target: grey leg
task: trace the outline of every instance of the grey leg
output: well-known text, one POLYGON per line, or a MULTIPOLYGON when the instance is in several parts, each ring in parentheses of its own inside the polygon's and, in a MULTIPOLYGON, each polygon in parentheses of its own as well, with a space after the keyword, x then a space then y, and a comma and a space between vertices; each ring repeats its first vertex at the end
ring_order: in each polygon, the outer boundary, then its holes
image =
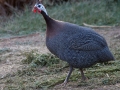
POLYGON ((83 69, 80 69, 81 73, 82 80, 85 81, 86 79, 85 75, 84 74, 83 69))
POLYGON ((64 87, 67 83, 73 70, 73 68, 74 67, 70 66, 70 69, 68 74, 65 80, 64 81, 63 85, 64 83, 64 87))

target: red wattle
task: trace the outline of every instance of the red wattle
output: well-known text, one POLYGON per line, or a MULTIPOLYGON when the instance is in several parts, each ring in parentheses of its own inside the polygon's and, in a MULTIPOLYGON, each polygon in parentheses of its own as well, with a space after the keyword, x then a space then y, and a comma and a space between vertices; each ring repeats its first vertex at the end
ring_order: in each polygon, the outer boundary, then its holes
POLYGON ((41 13, 40 9, 39 11, 38 9, 38 13, 41 13))
POLYGON ((37 9, 39 8, 34 7, 32 11, 35 13, 38 13, 36 12, 41 13, 41 10, 37 9))
POLYGON ((31 10, 35 13, 37 12, 37 11, 36 7, 35 7, 31 10))
POLYGON ((35 13, 38 11, 35 9, 32 11, 35 13))

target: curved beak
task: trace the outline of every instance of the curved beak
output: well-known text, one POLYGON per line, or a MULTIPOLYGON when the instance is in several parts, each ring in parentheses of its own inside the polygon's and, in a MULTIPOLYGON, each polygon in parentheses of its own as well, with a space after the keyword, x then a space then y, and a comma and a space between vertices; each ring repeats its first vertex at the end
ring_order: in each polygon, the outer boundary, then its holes
POLYGON ((35 13, 37 12, 37 7, 33 7, 32 11, 35 13))

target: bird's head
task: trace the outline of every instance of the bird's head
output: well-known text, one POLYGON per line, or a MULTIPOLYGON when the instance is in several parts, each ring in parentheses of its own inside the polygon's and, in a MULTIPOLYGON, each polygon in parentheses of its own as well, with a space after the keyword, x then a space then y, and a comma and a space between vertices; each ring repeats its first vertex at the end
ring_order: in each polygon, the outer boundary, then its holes
POLYGON ((41 13, 42 11, 45 12, 47 15, 47 12, 44 6, 43 4, 42 6, 41 0, 36 0, 36 3, 32 10, 34 13, 38 13, 36 12, 41 13))

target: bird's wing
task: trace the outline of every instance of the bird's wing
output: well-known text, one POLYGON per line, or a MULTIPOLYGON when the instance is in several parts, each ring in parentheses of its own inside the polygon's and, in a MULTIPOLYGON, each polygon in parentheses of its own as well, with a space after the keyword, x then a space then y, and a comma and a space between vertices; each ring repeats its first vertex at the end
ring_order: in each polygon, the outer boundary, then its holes
POLYGON ((89 51, 100 50, 107 46, 107 44, 104 38, 101 36, 97 34, 83 34, 85 35, 79 34, 78 34, 71 36, 69 39, 69 48, 77 50, 85 51, 89 51))

